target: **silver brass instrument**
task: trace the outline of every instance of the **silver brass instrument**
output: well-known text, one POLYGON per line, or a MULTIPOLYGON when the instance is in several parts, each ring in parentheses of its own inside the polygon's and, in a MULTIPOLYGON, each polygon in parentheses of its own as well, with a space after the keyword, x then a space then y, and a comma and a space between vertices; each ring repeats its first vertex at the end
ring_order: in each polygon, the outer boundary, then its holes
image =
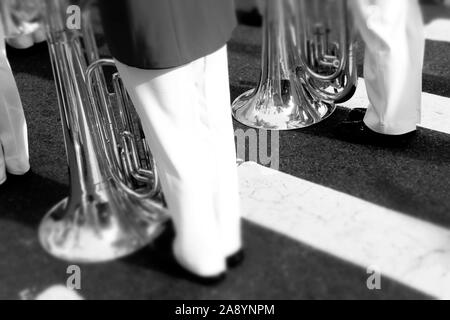
POLYGON ((112 260, 132 253, 151 242, 158 234, 167 216, 161 198, 155 165, 138 123, 128 96, 117 74, 113 75, 113 93, 108 90, 105 72, 100 66, 106 65, 113 66, 113 60, 100 60, 89 15, 89 10, 83 9, 82 30, 69 30, 66 25, 66 11, 69 5, 67 0, 44 0, 45 23, 50 54, 56 84, 66 148, 70 179, 70 195, 51 209, 42 221, 39 230, 39 238, 44 249, 54 256, 72 262, 88 263, 112 260))
POLYGON ((302 128, 318 123, 328 117, 334 112, 336 103, 341 103, 349 99, 355 91, 357 82, 356 63, 353 54, 353 43, 351 26, 346 0, 267 0, 264 15, 262 61, 260 81, 257 88, 246 92, 237 98, 232 105, 233 116, 240 122, 250 127, 271 130, 286 130, 302 128), (333 26, 332 16, 336 18, 337 25, 333 26))

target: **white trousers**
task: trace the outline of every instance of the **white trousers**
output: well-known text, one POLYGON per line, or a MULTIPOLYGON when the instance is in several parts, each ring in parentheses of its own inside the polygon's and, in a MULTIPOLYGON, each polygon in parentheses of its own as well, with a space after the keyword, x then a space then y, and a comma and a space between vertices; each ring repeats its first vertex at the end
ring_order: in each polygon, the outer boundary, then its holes
POLYGON ((12 174, 20 175, 26 173, 30 168, 28 150, 27 127, 20 98, 13 74, 6 55, 5 42, 2 25, 0 20, 0 185, 6 180, 6 171, 12 174))
POLYGON ((162 187, 175 228, 174 254, 179 262, 190 271, 202 276, 215 275, 225 270, 225 258, 241 249, 241 222, 233 126, 231 117, 227 53, 227 49, 224 47, 214 53, 182 67, 160 70, 143 70, 127 66, 117 61, 117 67, 140 117, 161 177, 162 187))
POLYGON ((422 73, 425 44, 423 22, 418 0, 350 0, 349 4, 353 12, 356 26, 366 45, 364 68, 364 76, 370 103, 364 121, 367 126, 378 133, 396 135, 407 133, 416 130, 416 125, 420 123, 421 109, 422 73))

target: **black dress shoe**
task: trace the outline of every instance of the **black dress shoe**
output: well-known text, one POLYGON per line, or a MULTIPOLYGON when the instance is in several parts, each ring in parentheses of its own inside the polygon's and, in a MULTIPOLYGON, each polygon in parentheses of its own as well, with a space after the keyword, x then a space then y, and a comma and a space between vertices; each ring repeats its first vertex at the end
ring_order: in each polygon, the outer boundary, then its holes
POLYGON ((227 268, 235 268, 241 265, 243 262, 245 258, 245 254, 243 249, 241 249, 234 254, 227 257, 226 262, 227 268))
POLYGON ((345 121, 346 122, 350 122, 361 121, 364 119, 366 112, 367 109, 361 108, 354 108, 349 112, 345 121))
MULTIPOLYGON (((210 286, 216 285, 222 282, 226 279, 226 271, 216 276, 206 277, 199 276, 190 272, 184 268, 177 262, 176 262, 180 268, 183 270, 182 273, 184 277, 192 281, 199 283, 203 285, 210 286)), ((226 264, 227 268, 234 269, 241 265, 245 259, 245 254, 243 249, 242 249, 231 255, 226 258, 226 264)), ((174 259, 176 261, 175 256, 174 259)))
POLYGON ((175 266, 175 269, 172 268, 172 272, 173 272, 178 276, 187 280, 203 285, 207 286, 211 286, 216 285, 222 282, 226 279, 226 272, 223 272, 216 275, 204 277, 193 273, 182 266, 176 259, 172 249, 170 249, 169 258, 168 264, 175 266))
MULTIPOLYGON (((226 278, 226 273, 224 272, 215 276, 213 276, 205 277, 194 274, 187 270, 183 268, 183 273, 184 278, 193 282, 206 286, 214 286, 219 284, 225 280, 226 278)), ((180 268, 182 268, 181 265, 180 268)))
POLYGON ((239 23, 245 25, 251 26, 258 27, 262 26, 263 20, 263 19, 257 8, 253 8, 253 9, 249 11, 237 10, 237 18, 239 23))
POLYGON ((414 131, 400 135, 390 135, 377 133, 366 126, 363 120, 365 116, 366 109, 360 108, 356 108, 349 112, 346 120, 337 126, 337 133, 338 137, 346 141, 362 144, 368 144, 380 146, 385 146, 396 147, 407 145, 416 135, 416 131, 414 131))
POLYGON ((163 256, 164 262, 164 266, 172 273, 178 277, 200 284, 208 286, 216 285, 225 280, 226 278, 226 273, 224 272, 217 275, 212 276, 208 277, 203 277, 195 274, 184 268, 176 259, 172 249, 172 245, 175 237, 175 233, 172 221, 168 220, 164 226, 164 230, 160 236, 153 242, 152 246, 163 256))

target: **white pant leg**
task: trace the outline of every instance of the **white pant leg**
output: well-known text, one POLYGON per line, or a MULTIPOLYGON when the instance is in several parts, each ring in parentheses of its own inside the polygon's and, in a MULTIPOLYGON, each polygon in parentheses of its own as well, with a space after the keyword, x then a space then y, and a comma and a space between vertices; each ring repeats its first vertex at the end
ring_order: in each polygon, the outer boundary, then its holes
POLYGON ((215 275, 225 270, 225 256, 221 244, 219 224, 214 210, 215 176, 216 168, 213 136, 210 132, 209 119, 205 118, 203 108, 204 99, 199 92, 201 84, 197 82, 195 71, 198 64, 204 63, 204 58, 182 67, 163 70, 145 70, 133 68, 117 62, 119 72, 141 118, 144 130, 159 170, 163 191, 174 223, 176 234, 174 253, 180 263, 188 270, 202 276, 215 275))
POLYGON ((406 133, 416 130, 416 126, 420 122, 421 110, 422 74, 425 42, 422 17, 419 5, 417 0, 349 0, 354 15, 356 26, 366 45, 364 69, 364 76, 370 103, 364 121, 367 126, 378 133, 397 135, 406 133))
POLYGON ((216 158, 217 182, 217 188, 215 198, 215 209, 219 220, 221 232, 223 248, 227 256, 235 253, 242 248, 241 229, 241 212, 238 185, 238 177, 236 159, 236 149, 234 139, 234 134, 231 109, 228 66, 227 47, 224 47, 206 57, 205 71, 200 75, 204 77, 204 86, 206 102, 205 105, 208 109, 209 116, 212 124, 215 144, 216 158))
MULTIPOLYGON (((13 174, 25 174, 30 168, 29 162, 28 147, 27 128, 19 93, 6 54, 3 31, 0 22, 0 114, 0 143, 3 147, 4 162, 8 171, 13 174)), ((1 179, 5 172, 0 172, 0 182, 1 179)))
MULTIPOLYGON (((1 140, 1 136, 0 139, 0 184, 3 184, 6 180, 6 171, 5 162, 2 143, 1 140)), ((0 18, 0 65, 4 64, 3 60, 2 62, 4 56, 3 51, 5 50, 4 45, 5 47, 4 38, 4 32, 2 24, 1 17, 0 18)), ((0 101, 0 108, 2 108, 2 105, 0 101)), ((0 131, 1 129, 1 122, 0 124, 0 131)))
POLYGON ((6 180, 6 170, 4 158, 3 149, 1 143, 0 145, 0 185, 4 183, 6 180))

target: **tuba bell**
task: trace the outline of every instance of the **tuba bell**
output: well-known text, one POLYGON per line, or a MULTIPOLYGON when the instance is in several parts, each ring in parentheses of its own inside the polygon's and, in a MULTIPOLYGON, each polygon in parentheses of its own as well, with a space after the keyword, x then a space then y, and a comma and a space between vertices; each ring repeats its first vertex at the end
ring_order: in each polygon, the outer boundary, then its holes
POLYGON ((356 63, 353 53, 353 35, 346 0, 266 0, 263 27, 263 38, 261 74, 257 88, 245 92, 233 102, 232 111, 235 119, 250 127, 269 130, 289 130, 307 127, 320 122, 328 117, 334 112, 336 103, 341 103, 351 98, 356 89, 357 80, 356 63), (332 21, 332 17, 336 18, 337 24, 332 21))
MULTIPOLYGON (((40 0, 42 7, 42 23, 46 29, 47 39, 56 86, 67 155, 70 181, 70 195, 53 207, 42 220, 39 229, 39 239, 44 249, 55 257, 71 262, 88 263, 108 261, 131 254, 151 242, 161 231, 167 215, 160 189, 155 165, 136 114, 119 76, 112 70, 112 83, 108 83, 106 73, 100 66, 114 67, 113 60, 100 60, 90 17, 90 10, 83 8, 82 25, 81 30, 70 29, 66 24, 66 11, 70 4, 68 0, 40 0)), ((14 4, 15 0, 2 0, 2 4, 14 4)), ((21 2, 36 2, 33 0, 20 0, 21 2)))

